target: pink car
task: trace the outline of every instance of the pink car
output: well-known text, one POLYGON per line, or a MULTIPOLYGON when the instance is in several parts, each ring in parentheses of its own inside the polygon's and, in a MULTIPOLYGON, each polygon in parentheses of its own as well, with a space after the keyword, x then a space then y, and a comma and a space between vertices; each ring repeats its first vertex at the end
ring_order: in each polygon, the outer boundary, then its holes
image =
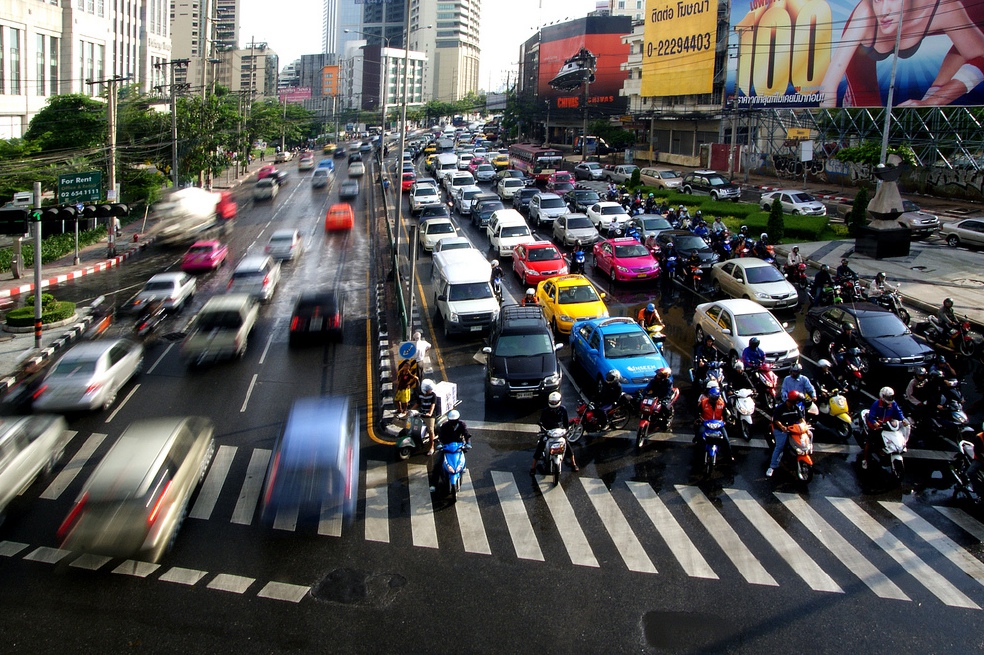
POLYGON ((486 163, 486 161, 482 156, 477 156, 472 158, 469 162, 467 169, 473 176, 475 176, 479 165, 486 163))
POLYGON ((647 248, 631 237, 605 240, 597 243, 593 246, 595 267, 608 276, 611 281, 650 280, 657 279, 661 273, 659 265, 647 248))
POLYGON ((228 255, 228 246, 216 240, 197 241, 192 245, 184 256, 181 265, 181 270, 190 273, 215 270, 224 263, 228 255))

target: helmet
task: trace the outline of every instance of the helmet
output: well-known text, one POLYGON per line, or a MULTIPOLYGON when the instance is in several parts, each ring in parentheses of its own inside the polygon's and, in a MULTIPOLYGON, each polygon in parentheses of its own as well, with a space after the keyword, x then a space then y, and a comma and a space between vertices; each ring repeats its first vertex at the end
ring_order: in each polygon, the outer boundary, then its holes
POLYGON ((705 343, 709 341, 709 342, 714 343, 715 339, 715 337, 711 334, 705 334, 704 339, 705 343))
POLYGON ((620 375, 618 371, 614 369, 610 369, 606 375, 606 379, 608 382, 612 382, 616 381, 620 379, 620 375))
POLYGON ((829 268, 828 264, 824 263, 822 264, 821 265, 821 270, 825 271, 830 269, 829 268))
POLYGON ((429 379, 424 379, 421 384, 421 391, 425 393, 430 393, 434 388, 434 382, 429 379))
POLYGON ((450 421, 460 420, 460 411, 454 410, 449 411, 446 418, 450 421))
POLYGON ((895 393, 893 388, 885 386, 881 388, 879 392, 879 397, 882 401, 886 402, 890 402, 894 401, 895 393))
POLYGON ((794 363, 790 369, 790 373, 794 378, 799 376, 802 372, 802 366, 798 363, 794 363))
POLYGON ((561 403, 562 397, 560 393, 555 391, 549 394, 548 399, 548 405, 551 407, 558 407, 561 403))
POLYGON ((713 389, 719 388, 719 383, 715 380, 712 380, 708 381, 705 388, 709 391, 713 389))
POLYGON ((792 249, 792 251, 797 253, 799 252, 799 248, 798 246, 794 246, 792 249))
POLYGON ((925 367, 920 367, 916 369, 915 374, 916 377, 924 377, 927 375, 927 371, 925 367))
POLYGON ((648 196, 648 198, 655 198, 654 193, 649 193, 648 196))
POLYGON ((796 402, 800 401, 802 399, 802 395, 799 391, 795 390, 791 390, 787 396, 787 401, 796 402))
POLYGON ((493 259, 491 262, 491 267, 494 267, 492 268, 499 266, 499 262, 497 259, 493 259))
POLYGON ((842 258, 841 260, 841 264, 844 265, 848 265, 849 262, 847 258, 842 258))
POLYGON ((656 309, 654 303, 648 303, 645 309, 649 312, 654 312, 656 309))
POLYGON ((678 208, 678 209, 682 210, 686 208, 685 207, 683 204, 680 204, 678 208))
POLYGON ((741 360, 736 360, 733 365, 733 369, 738 372, 743 372, 745 368, 744 364, 741 360))
POLYGON ((748 229, 747 225, 742 225, 740 228, 740 232, 743 234, 747 233, 748 229))
POLYGON ((876 274, 875 279, 878 280, 884 280, 886 279, 886 275, 885 273, 880 271, 876 274))
POLYGON ((937 369, 933 369, 930 373, 930 377, 932 377, 938 379, 942 379, 944 376, 942 371, 937 369))
POLYGON ((946 297, 943 302, 943 306, 947 308, 952 308, 953 304, 954 304, 952 298, 946 297))
POLYGON ((720 397, 721 393, 720 389, 716 386, 708 389, 708 396, 713 399, 720 397))
POLYGON ((761 240, 766 241, 768 240, 768 234, 764 232, 762 234, 761 232, 760 238, 761 240))
POLYGON ((671 369, 667 367, 662 367, 656 370, 656 374, 658 377, 665 378, 671 376, 671 369))
POLYGON ((749 342, 749 346, 752 348, 757 348, 760 344, 760 340, 756 337, 752 337, 749 342))
POLYGON ((582 243, 580 239, 577 239, 575 242, 575 247, 581 247, 582 245, 582 243))
POLYGON ((696 217, 700 218, 703 216, 702 211, 698 209, 696 212, 696 217))
POLYGON ((845 332, 849 331, 853 331, 854 327, 852 323, 846 323, 843 325, 843 329, 845 332))
POLYGON ((823 368, 828 368, 831 366, 831 362, 828 360, 823 358, 817 361, 817 363, 818 367, 823 368))
POLYGON ((526 290, 526 294, 527 296, 531 296, 535 295, 535 290, 532 288, 527 288, 526 290))
POLYGON ((422 337, 422 335, 420 331, 414 331, 411 338, 416 341, 416 340, 420 340, 422 337))

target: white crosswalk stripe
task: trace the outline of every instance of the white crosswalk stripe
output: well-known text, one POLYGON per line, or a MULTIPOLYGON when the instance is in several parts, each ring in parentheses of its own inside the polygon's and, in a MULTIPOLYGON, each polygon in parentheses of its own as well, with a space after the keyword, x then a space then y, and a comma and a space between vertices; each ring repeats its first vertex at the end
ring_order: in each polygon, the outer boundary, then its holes
POLYGON ((364 524, 365 528, 365 540, 388 543, 390 540, 388 502, 387 492, 388 484, 388 468, 385 462, 370 460, 367 463, 365 492, 366 504, 364 524))
POLYGON ((544 561, 543 555, 529 519, 526 508, 512 474, 493 470, 491 473, 498 498, 517 557, 521 559, 544 561))
POLYGON ((463 471, 461 488, 458 493, 455 509, 465 552, 476 553, 491 555, 492 551, 489 543, 470 475, 470 470, 466 469, 463 471))
POLYGON ((219 447, 189 517, 197 519, 206 519, 210 518, 238 448, 224 445, 219 447))
POLYGON ((560 485, 554 485, 549 481, 537 481, 543 498, 549 510, 572 563, 579 566, 599 567, 599 563, 595 557, 567 496, 560 485))
POLYGON ((627 568, 632 571, 648 573, 657 573, 657 569, 650 559, 602 480, 588 477, 578 477, 580 481, 617 548, 627 568))
POLYGON ((951 584, 947 580, 918 557, 897 538, 853 501, 846 498, 827 497, 830 503, 890 556, 907 572, 942 602, 949 606, 973 609, 980 609, 978 605, 951 584))
POLYGON ((716 580, 718 577, 659 497, 648 483, 627 480, 627 485, 654 525, 660 533, 667 545, 688 576, 716 580))
POLYGON ((79 450, 54 479, 40 496, 43 499, 55 500, 59 498, 80 473, 83 466, 98 448, 107 435, 100 433, 93 433, 88 437, 79 450))
POLYGON ((937 511, 945 516, 964 530, 974 536, 980 541, 984 541, 984 525, 971 517, 965 512, 959 509, 946 506, 933 506, 937 511))
POLYGON ((247 525, 251 524, 255 513, 262 488, 265 473, 272 451, 267 449, 253 449, 248 467, 231 521, 236 524, 247 525))
POLYGON ((418 464, 407 464, 407 476, 409 481, 410 501, 410 516, 412 537, 414 546, 432 548, 438 548, 438 541, 429 485, 427 466, 418 464))

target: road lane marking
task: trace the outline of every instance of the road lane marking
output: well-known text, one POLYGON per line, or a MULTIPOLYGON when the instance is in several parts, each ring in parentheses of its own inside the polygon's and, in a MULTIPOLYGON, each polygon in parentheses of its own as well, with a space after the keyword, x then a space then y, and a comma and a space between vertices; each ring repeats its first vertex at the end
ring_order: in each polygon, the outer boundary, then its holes
POLYGON ((251 524, 262 488, 265 471, 271 455, 271 449, 254 449, 247 470, 246 477, 243 483, 231 521, 236 524, 247 525, 251 524))
POLYGON ((342 507, 335 499, 325 498, 322 504, 317 531, 318 535, 337 537, 341 536, 343 521, 343 514, 342 507))
POLYGON ((166 582, 170 582, 189 586, 193 586, 199 582, 207 573, 204 571, 179 567, 172 567, 161 575, 158 579, 166 582))
POLYGON ((978 605, 948 582, 944 577, 929 566, 909 549, 880 523, 859 507, 855 502, 848 498, 828 497, 827 500, 842 514, 881 548, 907 572, 942 602, 949 606, 973 609, 980 609, 978 605))
POLYGON ((409 483, 411 532, 414 546, 430 548, 438 548, 438 543, 435 519, 431 501, 427 466, 420 464, 407 464, 407 475, 409 483))
POLYGON ((455 505, 455 510, 458 520, 459 528, 465 552, 476 553, 491 555, 491 550, 470 475, 470 470, 466 468, 462 474, 462 481, 455 505))
POLYGON ((934 506, 935 509, 956 524, 961 528, 975 537, 980 541, 984 541, 984 526, 961 509, 944 506, 934 506))
POLYGON ((897 518, 902 521, 920 537, 955 565, 980 584, 984 585, 984 564, 961 547, 910 508, 898 502, 880 501, 881 505, 887 509, 897 518))
POLYGON ((174 346, 176 344, 172 343, 168 344, 162 353, 149 369, 146 372, 147 376, 153 372, 174 346))
POLYGON ((724 491, 741 512, 790 567, 815 591, 823 591, 835 593, 844 593, 840 587, 817 563, 815 559, 808 555, 765 509, 747 491, 735 489, 725 489, 724 491))
POLYGON ((141 385, 138 383, 134 385, 134 386, 124 399, 117 406, 110 414, 105 420, 104 423, 108 424, 113 420, 119 411, 123 409, 123 408, 133 395, 134 395, 141 385))
POLYGON ((282 505, 278 508, 273 524, 272 529, 292 532, 296 530, 300 507, 298 504, 292 504, 290 505, 282 505))
POLYGON ((912 601, 901 589, 867 559, 823 518, 799 495, 775 492, 775 495, 794 516, 849 570, 874 592, 879 598, 912 601))
POLYGON ((2 541, 0 544, 0 556, 9 557, 13 557, 28 547, 28 544, 10 541, 2 541))
POLYGON ((258 363, 259 365, 263 365, 268 352, 273 340, 274 334, 275 333, 271 332, 265 345, 258 363))
POLYGON ((24 556, 24 560, 34 561, 51 564, 56 564, 71 553, 71 551, 56 548, 44 547, 39 547, 24 556))
POLYGON ((498 498, 517 557, 521 559, 545 561, 542 553, 514 477, 511 473, 492 470, 491 473, 498 498))
POLYGON ((100 445, 107 435, 100 433, 93 433, 54 479, 40 496, 40 498, 52 500, 58 499, 71 484, 81 471, 82 467, 100 445))
POLYGON ((365 520, 365 539, 369 541, 389 543, 390 539, 389 528, 388 489, 388 469, 385 462, 373 460, 368 460, 366 469, 365 520))
POLYGON ((675 488, 715 541, 748 583, 769 586, 778 586, 777 582, 764 568, 742 541, 733 529, 698 488, 685 485, 676 485, 675 488))
POLYGON ((716 574, 667 508, 650 484, 638 481, 625 481, 627 485, 669 548, 688 576, 707 579, 719 579, 716 574))
POLYGON ((568 498, 560 485, 555 485, 549 480, 542 481, 537 477, 537 483, 542 496, 549 510, 572 563, 576 565, 596 568, 600 566, 580 525, 568 498))
POLYGON ((160 566, 158 564, 134 560, 126 560, 116 567, 112 572, 117 574, 128 575, 134 577, 145 578, 157 570, 160 566))
POLYGON ((261 590, 256 593, 257 597, 298 603, 308 594, 310 587, 303 586, 279 582, 271 581, 266 584, 261 590))
POLYGON ((254 374, 249 385, 245 396, 244 401, 241 407, 240 412, 241 413, 245 412, 252 392, 258 377, 258 374, 254 374))
MULTIPOLYGON (((66 446, 74 437, 77 433, 77 431, 71 430, 63 430, 61 438, 59 442, 62 447, 66 446)), ((18 496, 23 496, 28 490, 28 488, 23 488, 18 492, 18 496)), ((62 460, 63 454, 59 455, 59 460, 62 460)))
POLYGON ((603 481, 597 478, 579 477, 581 483, 621 556, 627 568, 631 571, 656 574, 657 570, 603 481))
POLYGON ((243 594, 256 579, 247 577, 228 574, 217 574, 214 579, 207 584, 207 588, 239 594, 243 594))
POLYGON ((107 556, 97 555, 90 553, 84 553, 70 563, 70 567, 94 571, 99 569, 113 558, 107 556))
POLYGON ((211 516, 236 453, 237 447, 224 445, 219 447, 204 483, 200 490, 195 504, 188 517, 197 519, 207 519, 211 516))

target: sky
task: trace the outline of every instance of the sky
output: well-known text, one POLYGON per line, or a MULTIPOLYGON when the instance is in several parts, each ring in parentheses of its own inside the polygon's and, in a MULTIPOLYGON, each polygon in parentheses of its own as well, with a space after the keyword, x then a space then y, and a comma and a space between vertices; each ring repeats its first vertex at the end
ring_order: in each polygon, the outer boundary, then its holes
MULTIPOLYGON (((538 26, 580 17, 595 9, 596 0, 482 0, 481 40, 480 89, 497 91, 504 88, 509 70, 515 75, 520 44, 534 34, 538 26)), ((241 0, 242 14, 239 37, 241 46, 251 41, 264 42, 278 54, 281 68, 304 54, 312 54, 321 52, 322 0, 282 0, 289 9, 266 0, 241 0)))

